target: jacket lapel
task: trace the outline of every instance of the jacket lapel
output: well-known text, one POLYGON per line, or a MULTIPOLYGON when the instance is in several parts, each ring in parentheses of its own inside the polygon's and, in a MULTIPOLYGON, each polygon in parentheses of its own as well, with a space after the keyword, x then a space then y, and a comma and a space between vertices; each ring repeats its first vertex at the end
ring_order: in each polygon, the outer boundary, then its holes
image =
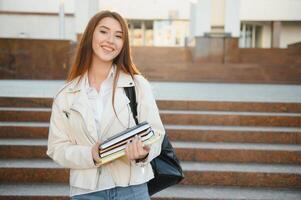
POLYGON ((98 140, 98 138, 96 126, 94 120, 93 112, 88 99, 86 92, 85 93, 83 82, 83 78, 70 92, 74 91, 76 96, 74 99, 73 103, 71 105, 70 109, 76 111, 80 114, 88 132, 86 134, 91 143, 96 143, 98 140))

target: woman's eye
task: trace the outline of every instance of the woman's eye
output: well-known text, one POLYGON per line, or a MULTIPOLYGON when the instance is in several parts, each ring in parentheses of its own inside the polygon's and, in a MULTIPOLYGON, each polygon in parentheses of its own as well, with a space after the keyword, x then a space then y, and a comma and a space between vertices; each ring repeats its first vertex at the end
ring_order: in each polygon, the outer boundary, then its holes
POLYGON ((105 34, 107 32, 103 30, 100 30, 100 34, 101 33, 105 34))
POLYGON ((121 39, 123 37, 120 35, 116 35, 116 37, 121 39))

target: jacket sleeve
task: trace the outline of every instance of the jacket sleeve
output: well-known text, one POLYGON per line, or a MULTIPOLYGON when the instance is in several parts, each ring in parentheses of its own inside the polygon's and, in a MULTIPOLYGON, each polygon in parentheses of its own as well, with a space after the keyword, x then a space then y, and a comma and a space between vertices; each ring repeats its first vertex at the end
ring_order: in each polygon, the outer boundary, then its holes
POLYGON ((96 167, 93 161, 91 150, 92 146, 77 145, 74 140, 72 142, 72 137, 69 129, 68 133, 66 117, 62 109, 60 109, 59 105, 54 101, 52 108, 52 111, 50 121, 49 133, 48 138, 48 144, 47 155, 53 159, 57 163, 66 168, 81 169, 94 168, 96 167))
POLYGON ((161 152, 161 145, 164 137, 165 131, 160 117, 158 108, 155 99, 153 95, 152 89, 149 83, 144 77, 140 76, 137 77, 138 90, 137 92, 138 96, 137 100, 138 106, 138 116, 139 122, 146 121, 150 124, 155 134, 159 135, 160 139, 156 142, 154 144, 150 145, 150 150, 149 154, 145 160, 137 163, 135 163, 141 166, 148 164, 153 159, 158 156, 161 152))

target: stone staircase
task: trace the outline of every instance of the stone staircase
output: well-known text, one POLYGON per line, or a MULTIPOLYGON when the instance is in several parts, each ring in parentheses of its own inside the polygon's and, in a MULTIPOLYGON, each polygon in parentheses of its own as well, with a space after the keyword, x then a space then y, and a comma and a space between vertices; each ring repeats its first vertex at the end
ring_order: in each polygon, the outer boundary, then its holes
MULTIPOLYGON (((167 189, 155 195, 152 199, 161 200, 191 200, 252 199, 257 200, 262 199, 301 200, 301 103, 273 103, 227 102, 185 101, 157 101, 164 125, 181 161, 186 177, 179 185, 167 189)), ((45 155, 46 149, 51 103, 52 99, 42 98, 2 98, 0 100, 0 200, 8 199, 37 200, 48 200, 69 199, 68 182, 68 169, 64 169, 56 164, 45 155)))

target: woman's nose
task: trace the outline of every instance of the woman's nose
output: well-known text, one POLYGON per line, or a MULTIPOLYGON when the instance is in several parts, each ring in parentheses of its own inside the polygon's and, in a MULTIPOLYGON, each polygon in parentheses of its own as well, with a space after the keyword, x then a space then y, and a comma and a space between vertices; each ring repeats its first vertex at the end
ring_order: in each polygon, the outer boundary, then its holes
POLYGON ((114 38, 113 34, 108 34, 107 41, 111 43, 114 43, 114 38))

